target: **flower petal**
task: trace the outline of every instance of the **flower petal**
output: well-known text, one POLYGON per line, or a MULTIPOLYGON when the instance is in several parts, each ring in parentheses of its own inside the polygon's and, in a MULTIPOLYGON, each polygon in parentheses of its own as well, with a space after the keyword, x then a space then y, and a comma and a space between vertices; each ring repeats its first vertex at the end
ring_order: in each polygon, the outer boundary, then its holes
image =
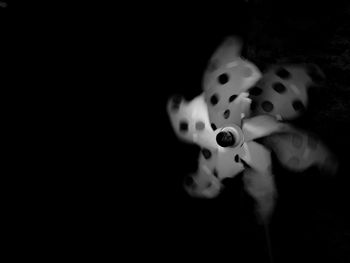
POLYGON ((245 141, 248 142, 252 140, 267 136, 273 133, 286 131, 292 128, 288 125, 284 123, 277 121, 277 119, 271 116, 267 115, 260 115, 258 116, 243 120, 242 130, 244 135, 245 141))

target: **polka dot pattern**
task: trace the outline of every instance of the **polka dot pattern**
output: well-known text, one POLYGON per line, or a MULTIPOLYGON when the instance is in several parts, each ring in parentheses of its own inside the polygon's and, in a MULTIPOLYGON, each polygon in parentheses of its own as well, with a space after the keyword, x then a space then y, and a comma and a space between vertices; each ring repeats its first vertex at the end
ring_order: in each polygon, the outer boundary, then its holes
POLYGON ((182 97, 180 95, 176 95, 172 97, 171 102, 171 110, 173 111, 175 111, 179 110, 180 105, 182 100, 182 97))
POLYGON ((180 132, 187 132, 188 130, 188 122, 183 120, 183 121, 180 122, 179 126, 180 132))
POLYGON ((224 119, 228 119, 230 116, 230 110, 228 109, 224 111, 223 115, 224 119))
POLYGON ((212 95, 210 99, 210 103, 214 106, 217 104, 219 99, 218 100, 218 96, 219 95, 216 94, 212 95))
POLYGON ((272 111, 274 106, 273 105, 272 103, 268 101, 264 101, 261 105, 262 109, 266 112, 270 112, 272 111))
POLYGON ((211 151, 205 148, 203 148, 202 151, 201 151, 205 159, 207 159, 211 158, 212 154, 213 153, 209 152, 211 151))
POLYGON ((289 79, 291 77, 291 73, 289 71, 282 67, 281 67, 277 69, 276 74, 276 75, 282 79, 289 79))
POLYGON ((292 102, 292 106, 294 110, 300 112, 300 111, 304 111, 305 110, 305 106, 303 104, 300 100, 296 100, 292 102))
POLYGON ((218 77, 218 80, 219 84, 223 85, 227 83, 229 81, 229 77, 227 73, 222 73, 224 74, 220 74, 218 77))
POLYGON ((186 176, 184 179, 184 184, 189 187, 193 186, 194 182, 193 178, 191 177, 193 176, 186 176))
POLYGON ((196 130, 200 131, 204 130, 205 126, 204 122, 200 121, 198 121, 197 123, 196 121, 195 128, 196 130))
POLYGON ((229 103, 233 102, 237 97, 238 96, 234 94, 235 95, 231 95, 229 98, 229 103))
POLYGON ((286 88, 282 83, 278 82, 277 82, 273 84, 272 87, 276 92, 281 94, 285 92, 286 92, 286 88))

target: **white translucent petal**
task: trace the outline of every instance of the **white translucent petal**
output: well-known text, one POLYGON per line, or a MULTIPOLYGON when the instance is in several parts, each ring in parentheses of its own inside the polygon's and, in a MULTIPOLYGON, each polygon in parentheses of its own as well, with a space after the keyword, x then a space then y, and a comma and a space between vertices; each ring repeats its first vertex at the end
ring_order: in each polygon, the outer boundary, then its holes
POLYGON ((278 132, 286 131, 292 128, 288 125, 278 121, 275 117, 268 115, 260 115, 258 116, 244 119, 243 122, 242 129, 244 136, 246 142, 263 137, 264 137, 273 133, 278 132))
POLYGON ((256 210, 260 220, 266 223, 271 215, 274 207, 276 195, 276 190, 272 173, 271 164, 271 156, 270 152, 267 148, 262 145, 252 141, 247 143, 246 142, 247 150, 247 154, 250 158, 246 158, 245 160, 250 167, 245 170, 244 173, 243 179, 246 191, 254 198, 257 203, 256 210))
POLYGON ((181 139, 185 141, 195 143, 203 147, 217 149, 218 146, 216 142, 216 134, 211 127, 209 119, 207 106, 204 99, 204 95, 201 94, 189 102, 181 102, 178 110, 172 112, 170 102, 168 104, 168 114, 169 114, 172 126, 177 136, 181 139), (188 131, 184 132, 181 132, 179 126, 181 121, 185 120, 188 124, 188 131), (197 130, 196 123, 201 122, 204 124, 204 129, 197 130))
POLYGON ((226 148, 226 151, 218 152, 218 159, 216 168, 220 179, 231 177, 231 178, 238 174, 239 173, 244 170, 244 166, 243 165, 240 161, 238 163, 235 159, 235 156, 238 155, 240 159, 244 154, 245 149, 242 147, 235 149, 226 148))
POLYGON ((198 166, 198 171, 193 175, 192 176, 194 182, 193 185, 188 186, 185 186, 185 190, 192 196, 200 198, 213 198, 219 194, 222 187, 222 186, 219 179, 214 176, 210 168, 205 165, 206 164, 202 164, 198 166))
POLYGON ((264 142, 275 154, 280 163, 286 168, 295 172, 302 172, 310 167, 317 166, 321 171, 330 174, 336 174, 338 167, 338 162, 336 157, 325 144, 320 141, 314 134, 304 131, 294 129, 292 132, 277 134, 267 137, 264 142), (295 138, 299 138, 299 144, 298 142, 295 138))
POLYGON ((243 179, 245 189, 249 195, 253 197, 256 202, 256 212, 258 217, 262 223, 267 223, 269 220, 273 212, 275 204, 275 200, 277 196, 276 189, 273 176, 269 170, 263 173, 252 169, 245 169, 243 179))
POLYGON ((253 141, 251 141, 246 143, 246 147, 247 151, 246 157, 243 157, 243 159, 251 168, 260 172, 264 172, 269 171, 270 168, 271 170, 271 152, 265 147, 264 146, 253 141))

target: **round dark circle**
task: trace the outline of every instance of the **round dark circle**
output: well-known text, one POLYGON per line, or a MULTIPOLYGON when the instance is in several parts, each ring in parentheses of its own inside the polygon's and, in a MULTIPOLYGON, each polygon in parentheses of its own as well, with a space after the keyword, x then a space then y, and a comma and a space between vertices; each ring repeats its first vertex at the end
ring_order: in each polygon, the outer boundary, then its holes
POLYGON ((230 116, 230 110, 228 109, 224 111, 223 115, 224 119, 228 119, 230 116))
POLYGON ((303 104, 300 100, 295 100, 294 102, 293 100, 292 106, 295 111, 303 111, 305 110, 305 106, 303 104))
POLYGON ((205 148, 203 148, 202 151, 201 151, 205 159, 207 159, 211 158, 212 154, 209 149, 205 148))
POLYGON ((239 95, 233 94, 235 95, 231 95, 229 98, 229 103, 233 102, 237 97, 239 95))
POLYGON ((282 93, 286 92, 286 89, 285 84, 284 86, 281 82, 277 82, 273 84, 272 87, 277 93, 282 93))
POLYGON ((218 96, 219 95, 215 94, 211 96, 210 101, 210 102, 213 106, 217 104, 219 100, 218 97, 218 96))
POLYGON ((268 101, 264 101, 264 103, 263 101, 261 105, 262 109, 266 112, 270 112, 272 111, 274 107, 272 103, 268 101))
POLYGON ((276 75, 282 79, 287 79, 291 77, 291 73, 289 71, 282 67, 281 67, 277 69, 276 74, 276 75))
POLYGON ((179 124, 179 128, 181 132, 187 132, 188 130, 188 122, 186 121, 181 121, 179 124))
POLYGON ((229 75, 227 73, 223 73, 219 75, 218 78, 218 82, 222 85, 226 84, 229 80, 229 75))

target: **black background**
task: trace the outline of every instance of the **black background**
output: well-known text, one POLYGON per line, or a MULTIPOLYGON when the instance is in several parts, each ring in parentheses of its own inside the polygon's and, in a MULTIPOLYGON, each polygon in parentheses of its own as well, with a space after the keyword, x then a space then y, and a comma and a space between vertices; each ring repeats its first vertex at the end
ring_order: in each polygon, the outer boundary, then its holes
MULTIPOLYGON (((80 243, 79 238, 89 247, 96 248, 100 243, 104 250, 121 251, 127 245, 127 255, 161 261, 210 259, 220 262, 226 260, 237 262, 269 262, 266 239, 263 228, 256 223, 253 212, 253 202, 242 190, 241 175, 225 183, 226 189, 218 198, 211 200, 191 199, 182 188, 183 177, 197 169, 198 146, 181 143, 175 136, 166 113, 166 101, 172 94, 182 94, 188 101, 201 93, 201 79, 209 57, 227 35, 240 35, 244 41, 243 55, 260 67, 286 59, 295 62, 313 62, 325 71, 327 78, 323 91, 310 94, 310 106, 306 116, 294 124, 317 133, 339 158, 340 170, 335 177, 322 176, 315 168, 299 174, 286 171, 275 162, 274 169, 279 197, 270 228, 273 262, 350 262, 349 172, 348 159, 350 124, 349 42, 350 32, 349 7, 345 1, 274 1, 233 1, 229 3, 171 4, 131 3, 128 9, 118 4, 86 3, 75 6, 71 3, 42 6, 38 9, 29 2, 32 12, 25 8, 9 19, 9 15, 2 16, 2 20, 15 25, 15 31, 8 28, 10 40, 15 35, 16 59, 24 70, 36 68, 28 74, 16 74, 32 89, 23 89, 24 93, 59 109, 59 123, 68 122, 68 127, 54 123, 60 135, 49 138, 61 138, 67 134, 73 142, 62 151, 57 161, 60 172, 53 185, 61 183, 67 188, 59 188, 57 198, 64 213, 55 212, 58 223, 53 225, 68 232, 62 242, 80 243), (75 169, 64 169, 66 160, 75 165, 75 169), (29 78, 36 79, 29 86, 29 78), (70 227, 67 231, 64 222, 70 227)), ((39 111, 47 113, 46 106, 39 111)), ((86 256, 91 252, 83 250, 86 256)))

